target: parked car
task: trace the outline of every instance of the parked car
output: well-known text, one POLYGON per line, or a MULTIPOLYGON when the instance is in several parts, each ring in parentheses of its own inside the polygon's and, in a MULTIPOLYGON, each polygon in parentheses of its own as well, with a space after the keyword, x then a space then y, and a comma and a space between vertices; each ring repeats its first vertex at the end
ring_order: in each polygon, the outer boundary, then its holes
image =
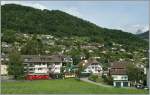
POLYGON ((149 89, 146 85, 144 88, 145 90, 149 90, 149 89))
POLYGON ((140 84, 135 86, 137 87, 135 88, 140 89, 142 89, 146 88, 142 85, 140 84))

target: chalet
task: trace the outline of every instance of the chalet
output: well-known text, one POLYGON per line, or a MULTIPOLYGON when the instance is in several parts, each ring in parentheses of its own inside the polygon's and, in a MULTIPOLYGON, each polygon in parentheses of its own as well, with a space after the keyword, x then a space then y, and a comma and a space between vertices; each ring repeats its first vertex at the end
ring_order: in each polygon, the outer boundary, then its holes
POLYGON ((63 62, 68 63, 73 63, 73 59, 72 58, 68 56, 64 56, 63 58, 63 62))
POLYGON ((43 38, 49 39, 53 39, 54 37, 51 35, 38 35, 41 36, 43 38))
POLYGON ((2 42, 1 47, 4 48, 8 48, 12 47, 12 45, 7 43, 8 42, 2 42))
POLYGON ((50 79, 51 77, 51 75, 59 74, 61 71, 62 63, 62 59, 60 55, 50 55, 52 56, 44 55, 22 55, 24 67, 24 71, 25 71, 27 75, 26 77, 28 80, 37 79, 50 79))
POLYGON ((4 64, 8 63, 9 60, 8 55, 7 55, 4 53, 2 53, 1 56, 1 63, 4 64))
POLYGON ((90 45, 82 45, 81 48, 84 49, 98 49, 94 46, 90 45))
POLYGON ((84 69, 85 70, 81 73, 86 74, 92 74, 90 73, 100 75, 102 74, 102 67, 98 61, 94 58, 89 58, 88 60, 84 60, 79 63, 78 66, 79 67, 83 67, 84 69))
POLYGON ((120 49, 120 51, 125 52, 127 50, 123 49, 120 49))
POLYGON ((8 65, 7 65, 9 60, 8 56, 6 54, 2 53, 1 56, 1 62, 0 66, 1 72, 0 71, 1 75, 1 80, 6 79, 10 78, 8 77, 8 73, 7 68, 8 70, 8 65))
POLYGON ((6 76, 8 73, 7 68, 9 67, 5 64, 1 64, 1 76, 6 76))
POLYGON ((81 45, 81 48, 84 49, 93 49, 91 50, 96 49, 103 47, 105 45, 101 44, 95 43, 91 43, 86 45, 81 45))
POLYGON ((113 79, 113 86, 118 87, 126 87, 130 86, 130 82, 128 80, 128 76, 126 72, 126 68, 124 63, 118 62, 113 62, 115 63, 111 63, 111 66, 109 70, 109 73, 113 79))

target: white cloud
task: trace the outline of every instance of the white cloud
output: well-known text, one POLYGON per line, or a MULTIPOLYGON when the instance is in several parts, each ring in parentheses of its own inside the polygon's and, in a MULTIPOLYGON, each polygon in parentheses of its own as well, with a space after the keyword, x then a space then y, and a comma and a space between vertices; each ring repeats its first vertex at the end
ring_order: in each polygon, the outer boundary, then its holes
POLYGON ((29 6, 43 10, 43 9, 47 9, 48 8, 38 3, 34 3, 36 4, 29 5, 29 6))
POLYGON ((42 9, 47 9, 47 7, 43 5, 38 3, 34 3, 21 1, 1 1, 1 5, 8 4, 17 4, 27 6, 33 7, 39 9, 44 10, 42 9))
POLYGON ((127 32, 134 33, 132 34, 137 34, 145 32, 148 30, 149 30, 149 25, 136 24, 134 25, 130 25, 120 26, 119 29, 121 29, 127 32))
POLYGON ((149 25, 146 25, 143 29, 143 31, 145 31, 149 30, 149 25))
POLYGON ((69 7, 71 8, 67 8, 59 9, 65 12, 78 17, 83 18, 83 16, 79 11, 78 9, 74 7, 69 7))
POLYGON ((19 4, 21 2, 19 1, 1 1, 1 5, 13 3, 14 4, 19 4))

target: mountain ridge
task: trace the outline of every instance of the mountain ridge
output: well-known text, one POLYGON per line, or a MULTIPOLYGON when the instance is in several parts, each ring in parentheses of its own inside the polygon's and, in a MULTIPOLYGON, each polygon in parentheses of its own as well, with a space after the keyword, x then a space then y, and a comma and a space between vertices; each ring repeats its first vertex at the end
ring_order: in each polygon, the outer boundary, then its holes
POLYGON ((137 36, 143 39, 148 41, 149 39, 149 30, 143 33, 137 34, 137 36))
POLYGON ((77 17, 71 15, 66 13, 59 10, 54 10, 50 11, 46 9, 44 10, 37 9, 30 7, 20 5, 12 4, 6 4, 1 7, 2 13, 2 32, 4 32, 7 30, 14 30, 14 31, 23 33, 50 34, 59 37, 63 37, 68 36, 66 37, 79 36, 84 36, 89 37, 95 41, 102 42, 116 42, 130 47, 134 47, 134 45, 138 46, 139 47, 145 47, 145 45, 148 46, 148 44, 146 41, 142 40, 134 35, 133 34, 122 31, 123 30, 109 29, 100 27, 90 22, 77 17))

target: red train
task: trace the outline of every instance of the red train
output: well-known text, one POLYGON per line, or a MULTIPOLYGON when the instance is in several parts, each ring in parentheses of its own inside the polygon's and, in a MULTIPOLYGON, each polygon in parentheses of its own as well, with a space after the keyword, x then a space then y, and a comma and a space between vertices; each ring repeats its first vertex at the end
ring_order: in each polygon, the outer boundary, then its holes
POLYGON ((49 75, 27 75, 26 78, 26 80, 44 80, 49 79, 49 75))

